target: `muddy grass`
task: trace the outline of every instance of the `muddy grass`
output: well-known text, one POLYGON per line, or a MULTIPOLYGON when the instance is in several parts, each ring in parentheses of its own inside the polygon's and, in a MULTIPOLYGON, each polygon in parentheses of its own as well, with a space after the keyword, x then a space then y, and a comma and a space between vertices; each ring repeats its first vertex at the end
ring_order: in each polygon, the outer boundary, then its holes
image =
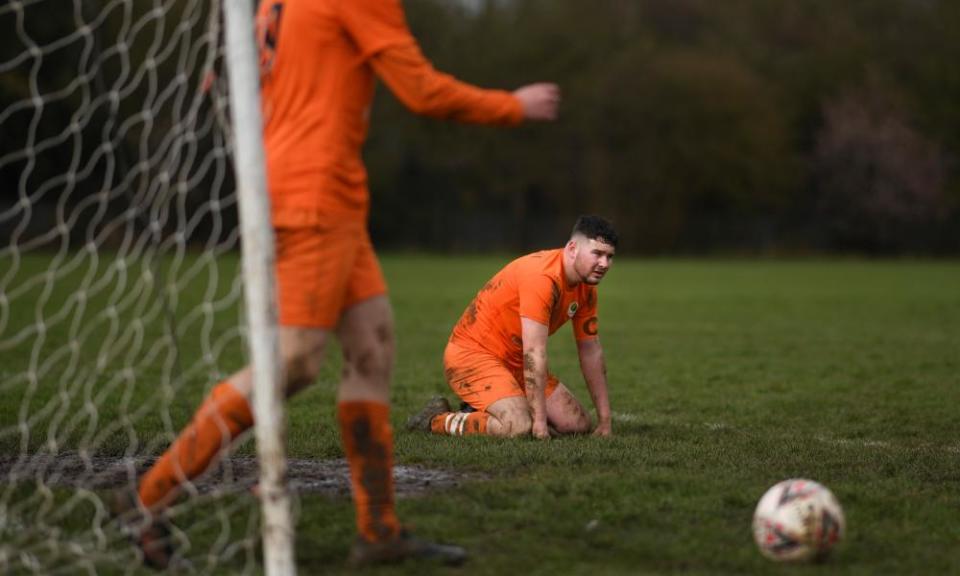
MULTIPOLYGON (((100 491, 132 485, 135 478, 142 474, 156 459, 149 458, 84 457, 74 451, 55 455, 36 455, 23 459, 0 457, 0 479, 4 483, 21 483, 36 482, 39 478, 47 487, 82 488, 100 491)), ((350 497, 349 470, 345 459, 327 460, 289 459, 287 474, 290 490, 296 493, 318 493, 334 497, 350 497)), ((224 461, 213 470, 194 480, 194 485, 199 492, 249 490, 257 484, 258 471, 257 460, 252 457, 232 457, 224 461)), ((461 472, 431 469, 417 466, 394 466, 394 478, 396 493, 401 497, 454 488, 469 477, 461 472)))

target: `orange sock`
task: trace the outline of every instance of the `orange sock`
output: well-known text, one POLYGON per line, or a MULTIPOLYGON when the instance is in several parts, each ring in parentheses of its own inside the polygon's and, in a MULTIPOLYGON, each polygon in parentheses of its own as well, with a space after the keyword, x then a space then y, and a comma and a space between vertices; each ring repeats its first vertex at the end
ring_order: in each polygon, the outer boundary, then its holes
POLYGON ((465 412, 453 412, 443 413, 436 416, 431 420, 431 431, 436 434, 456 436, 473 435, 482 435, 486 433, 487 425, 489 414, 481 411, 467 413, 465 412))
POLYGON ((393 467, 393 442, 388 405, 371 401, 349 401, 338 404, 338 417, 342 442, 349 464, 358 531, 361 536, 371 542, 383 540, 398 535, 400 528, 394 506, 393 467))
POLYGON ((172 497, 181 483, 202 473, 218 455, 237 436, 253 424, 253 417, 248 400, 225 381, 214 387, 189 424, 163 455, 142 478, 139 487, 139 497, 145 507, 150 508, 172 497))

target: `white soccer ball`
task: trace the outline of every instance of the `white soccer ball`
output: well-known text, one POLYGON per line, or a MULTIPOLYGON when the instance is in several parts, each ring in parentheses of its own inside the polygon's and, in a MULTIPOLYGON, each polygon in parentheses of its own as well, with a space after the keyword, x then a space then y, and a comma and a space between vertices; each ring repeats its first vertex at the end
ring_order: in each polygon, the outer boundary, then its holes
POLYGON ((845 519, 841 506, 830 490, 815 481, 804 479, 791 479, 780 482, 769 489, 759 501, 753 517, 753 528, 754 538, 762 554, 775 561, 794 562, 824 559, 845 534, 845 519))

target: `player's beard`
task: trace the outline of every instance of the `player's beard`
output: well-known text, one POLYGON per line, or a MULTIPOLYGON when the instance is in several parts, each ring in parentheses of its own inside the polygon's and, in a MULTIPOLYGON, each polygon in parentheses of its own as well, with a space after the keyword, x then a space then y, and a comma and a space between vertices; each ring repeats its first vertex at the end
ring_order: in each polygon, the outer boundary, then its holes
POLYGON ((598 285, 604 276, 608 269, 598 273, 598 268, 595 266, 591 266, 586 269, 585 273, 580 273, 581 281, 589 285, 598 285))
POLYGON ((592 272, 584 278, 584 282, 589 285, 594 285, 592 286, 598 285, 603 278, 605 274, 595 274, 592 272))

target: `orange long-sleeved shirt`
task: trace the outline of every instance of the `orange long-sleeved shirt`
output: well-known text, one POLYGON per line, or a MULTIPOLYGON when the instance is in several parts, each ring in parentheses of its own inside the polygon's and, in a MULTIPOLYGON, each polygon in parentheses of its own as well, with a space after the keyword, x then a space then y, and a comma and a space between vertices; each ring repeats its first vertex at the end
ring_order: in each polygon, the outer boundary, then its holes
POLYGON ((424 57, 408 28, 399 0, 264 0, 259 6, 258 21, 265 145, 273 224, 277 226, 300 226, 320 224, 334 220, 366 218, 369 202, 366 171, 360 154, 368 129, 369 111, 377 74, 406 106, 416 113, 465 122, 515 124, 522 120, 521 103, 509 92, 477 88, 436 71, 424 57))

